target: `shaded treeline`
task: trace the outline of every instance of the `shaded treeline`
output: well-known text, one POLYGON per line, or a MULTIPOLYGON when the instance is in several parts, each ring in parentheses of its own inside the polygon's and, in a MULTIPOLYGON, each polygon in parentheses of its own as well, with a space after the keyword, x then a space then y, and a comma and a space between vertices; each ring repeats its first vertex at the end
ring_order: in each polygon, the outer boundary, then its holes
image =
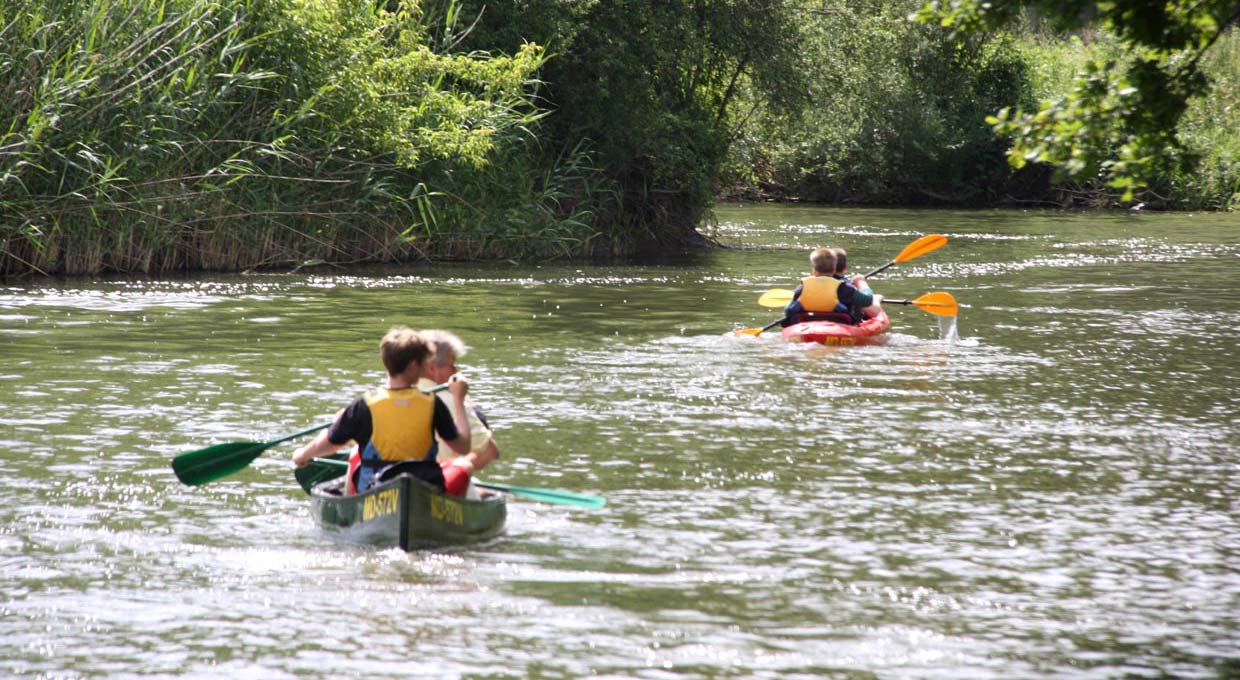
MULTIPOLYGON (((1195 98, 1171 135, 1180 143, 1148 175, 1149 184, 1127 199, 1102 173, 1071 176, 1031 160, 1010 158, 1009 139, 996 134, 994 114, 1006 108, 1036 110, 1040 102, 1061 100, 1060 108, 1102 118, 1117 117, 1121 106, 1132 107, 1135 84, 1093 75, 1097 65, 1138 61, 1144 54, 1097 27, 1064 34, 1032 9, 1006 30, 953 32, 907 19, 925 3, 917 0, 884 3, 831 3, 811 21, 799 22, 810 64, 810 104, 791 116, 757 107, 751 119, 737 119, 737 132, 721 187, 727 195, 870 204, 1001 206, 1119 207, 1142 203, 1148 208, 1227 210, 1240 208, 1240 36, 1234 28, 1207 52, 1202 68, 1213 84, 1207 96, 1195 98), (1108 87, 1113 100, 1083 101, 1084 96, 1108 87)), ((1070 120, 1056 120, 1056 134, 1068 140, 1098 133, 1070 120)), ((1121 131, 1115 144, 1132 140, 1121 131)))
MULTIPOLYGON (((444 258, 538 258, 628 254, 692 245, 711 201, 719 194, 869 204, 984 206, 1021 204, 1114 205, 1117 197, 1101 183, 1059 180, 1041 165, 1014 171, 987 115, 1061 94, 1087 57, 1118 50, 1105 34, 1059 37, 1030 21, 1015 33, 960 36, 907 20, 920 1, 784 3, 776 0, 526 0, 520 3, 473 0, 70 0, 11 0, 0 6, 0 274, 221 270, 444 258)), ((1173 208, 1226 208, 1240 202, 1240 39, 1232 32, 1211 55, 1216 91, 1181 122, 1190 169, 1171 169, 1140 197, 1149 204, 1173 208)))
POLYGON ((679 245, 694 240, 692 230, 713 198, 731 141, 731 118, 737 107, 757 104, 776 112, 798 110, 806 104, 807 73, 812 65, 806 61, 797 12, 782 0, 528 0, 521 3, 462 0, 463 11, 476 19, 464 46, 491 52, 504 52, 528 40, 548 46, 552 56, 539 75, 545 85, 542 100, 551 112, 540 127, 540 137, 548 144, 561 148, 586 143, 596 165, 615 191, 615 200, 598 218, 649 246, 679 245))

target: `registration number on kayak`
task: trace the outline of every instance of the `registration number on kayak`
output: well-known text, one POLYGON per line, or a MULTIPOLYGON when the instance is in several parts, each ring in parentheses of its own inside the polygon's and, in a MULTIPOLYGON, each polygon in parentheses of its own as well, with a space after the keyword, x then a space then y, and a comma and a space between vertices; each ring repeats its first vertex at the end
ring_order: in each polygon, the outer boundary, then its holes
POLYGON ((432 496, 430 499, 430 510, 432 518, 439 521, 444 521, 452 524, 459 525, 463 525, 463 508, 460 503, 442 496, 432 496))
POLYGON ((365 498, 363 506, 363 520, 367 521, 380 516, 396 513, 398 510, 400 495, 399 489, 389 489, 365 498))

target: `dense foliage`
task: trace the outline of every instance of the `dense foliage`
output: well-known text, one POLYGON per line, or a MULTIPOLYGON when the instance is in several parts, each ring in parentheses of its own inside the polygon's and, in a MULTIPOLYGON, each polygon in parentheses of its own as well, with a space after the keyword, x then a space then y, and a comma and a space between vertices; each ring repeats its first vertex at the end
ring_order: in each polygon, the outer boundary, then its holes
POLYGON ((1067 92, 1029 112, 1026 107, 1005 108, 989 120, 1000 134, 1012 136, 1011 163, 1019 169, 1029 162, 1052 164, 1061 176, 1075 179, 1100 177, 1131 200, 1134 188, 1156 184, 1168 174, 1194 168, 1196 159, 1178 137, 1180 123, 1194 98, 1203 97, 1210 85, 1201 65, 1204 56, 1240 17, 1240 6, 1233 0, 1173 0, 1161 3, 1141 0, 1007 0, 996 2, 972 0, 933 0, 918 13, 918 19, 951 28, 954 36, 972 35, 1002 27, 1030 14, 1064 32, 1094 25, 1107 32, 1118 47, 1115 53, 1086 62, 1067 92))
POLYGON ((236 269, 274 263, 291 264, 315 258, 339 261, 418 257, 430 246, 438 187, 431 180, 457 168, 469 173, 488 166, 494 153, 529 137, 527 127, 540 113, 532 102, 533 78, 544 59, 540 48, 526 44, 507 57, 457 55, 431 50, 424 17, 410 6, 395 3, 391 12, 366 0, 90 0, 52 3, 23 0, 0 11, 0 271, 91 272, 105 270, 236 269))
POLYGON ((1014 177, 1003 160, 1003 144, 983 119, 1003 105, 1031 102, 1026 64, 1011 49, 1010 41, 976 40, 961 44, 941 32, 910 23, 906 15, 920 5, 913 1, 885 3, 879 8, 841 3, 824 13, 803 13, 800 29, 812 68, 808 73, 810 102, 792 115, 759 107, 756 115, 746 117, 747 110, 738 110, 733 120, 737 138, 724 187, 741 195, 752 192, 817 201, 892 204, 988 205, 1017 190, 1023 178, 1014 177))
POLYGON ((1048 3, 1041 0, 853 3, 842 0, 521 0, 11 0, 0 5, 0 273, 152 272, 440 258, 550 257, 632 253, 697 243, 696 227, 720 193, 835 202, 972 206, 1035 202, 1215 209, 1240 206, 1240 35, 1223 29, 1236 18, 1222 0, 1187 3, 1048 3))
MULTIPOLYGON (((941 17, 916 0, 872 6, 832 3, 826 11, 806 12, 800 24, 813 69, 810 106, 798 116, 774 115, 760 108, 757 116, 736 119, 738 130, 722 185, 726 195, 876 204, 1120 206, 1137 204, 1174 209, 1224 209, 1240 207, 1240 61, 1235 57, 1240 38, 1235 31, 1212 36, 1198 53, 1197 78, 1210 84, 1209 94, 1165 103, 1148 103, 1110 77, 1133 48, 1101 22, 1069 33, 1051 15, 1026 12, 1010 14, 1004 30, 951 16, 948 29, 906 17, 941 17), (960 21, 976 30, 961 30, 960 21)), ((957 12, 968 3, 951 3, 957 12)), ((1073 16, 1086 21, 1090 12, 1073 16)))
POLYGON ((469 0, 464 7, 479 18, 465 44, 481 50, 507 52, 526 39, 548 45, 554 55, 542 72, 545 105, 553 112, 538 128, 542 143, 565 149, 583 144, 614 193, 599 218, 650 244, 684 243, 697 237, 693 229, 712 199, 729 144, 728 120, 742 86, 749 86, 753 98, 777 107, 800 106, 810 65, 803 58, 795 14, 780 0, 583 0, 575 3, 555 0, 503 3, 469 0))

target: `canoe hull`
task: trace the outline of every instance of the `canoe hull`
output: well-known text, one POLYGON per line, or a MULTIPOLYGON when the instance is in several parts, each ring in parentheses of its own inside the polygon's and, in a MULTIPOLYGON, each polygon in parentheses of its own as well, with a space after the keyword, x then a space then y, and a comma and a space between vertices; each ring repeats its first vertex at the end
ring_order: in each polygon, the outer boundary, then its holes
POLYGON ((808 321, 788 326, 781 331, 781 335, 790 342, 811 342, 825 345, 844 346, 878 344, 886 341, 886 332, 890 327, 890 321, 885 311, 880 311, 876 316, 866 320, 858 325, 839 324, 826 321, 808 321))
POLYGON ((342 479, 320 482, 311 489, 311 513, 320 526, 346 542, 414 550, 427 547, 467 544, 486 540, 502 534, 506 523, 506 503, 504 494, 492 493, 479 500, 470 500, 449 495, 416 478, 403 475, 356 495, 341 495, 342 479))

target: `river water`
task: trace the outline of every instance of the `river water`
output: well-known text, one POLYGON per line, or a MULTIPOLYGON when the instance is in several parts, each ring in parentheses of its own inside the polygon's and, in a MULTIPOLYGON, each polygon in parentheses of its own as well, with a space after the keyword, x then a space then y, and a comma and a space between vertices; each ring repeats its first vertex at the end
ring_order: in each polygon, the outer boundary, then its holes
POLYGON ((895 211, 720 205, 709 234, 728 247, 644 265, 520 265, 510 262, 149 280, 13 282, 0 286, 0 444, 6 471, 0 487, 0 676, 76 678, 517 677, 556 678, 987 678, 1240 677, 1240 357, 1240 218, 1230 215, 895 211), (340 544, 315 526, 288 462, 294 443, 274 448, 236 476, 192 489, 177 482, 168 465, 174 455, 222 441, 273 439, 315 425, 381 377, 376 340, 395 323, 456 330, 473 349, 462 362, 504 454, 483 476, 490 481, 605 495, 607 508, 587 510, 512 499, 507 535, 479 547, 410 553, 340 544), (726 334, 775 318, 755 300, 770 287, 793 287, 815 245, 843 245, 858 273, 884 264, 920 234, 946 233, 947 246, 876 276, 874 288, 895 299, 947 290, 963 305, 954 335, 916 307, 893 307, 891 339, 883 346, 838 348, 787 344, 774 332, 747 339, 726 334))

